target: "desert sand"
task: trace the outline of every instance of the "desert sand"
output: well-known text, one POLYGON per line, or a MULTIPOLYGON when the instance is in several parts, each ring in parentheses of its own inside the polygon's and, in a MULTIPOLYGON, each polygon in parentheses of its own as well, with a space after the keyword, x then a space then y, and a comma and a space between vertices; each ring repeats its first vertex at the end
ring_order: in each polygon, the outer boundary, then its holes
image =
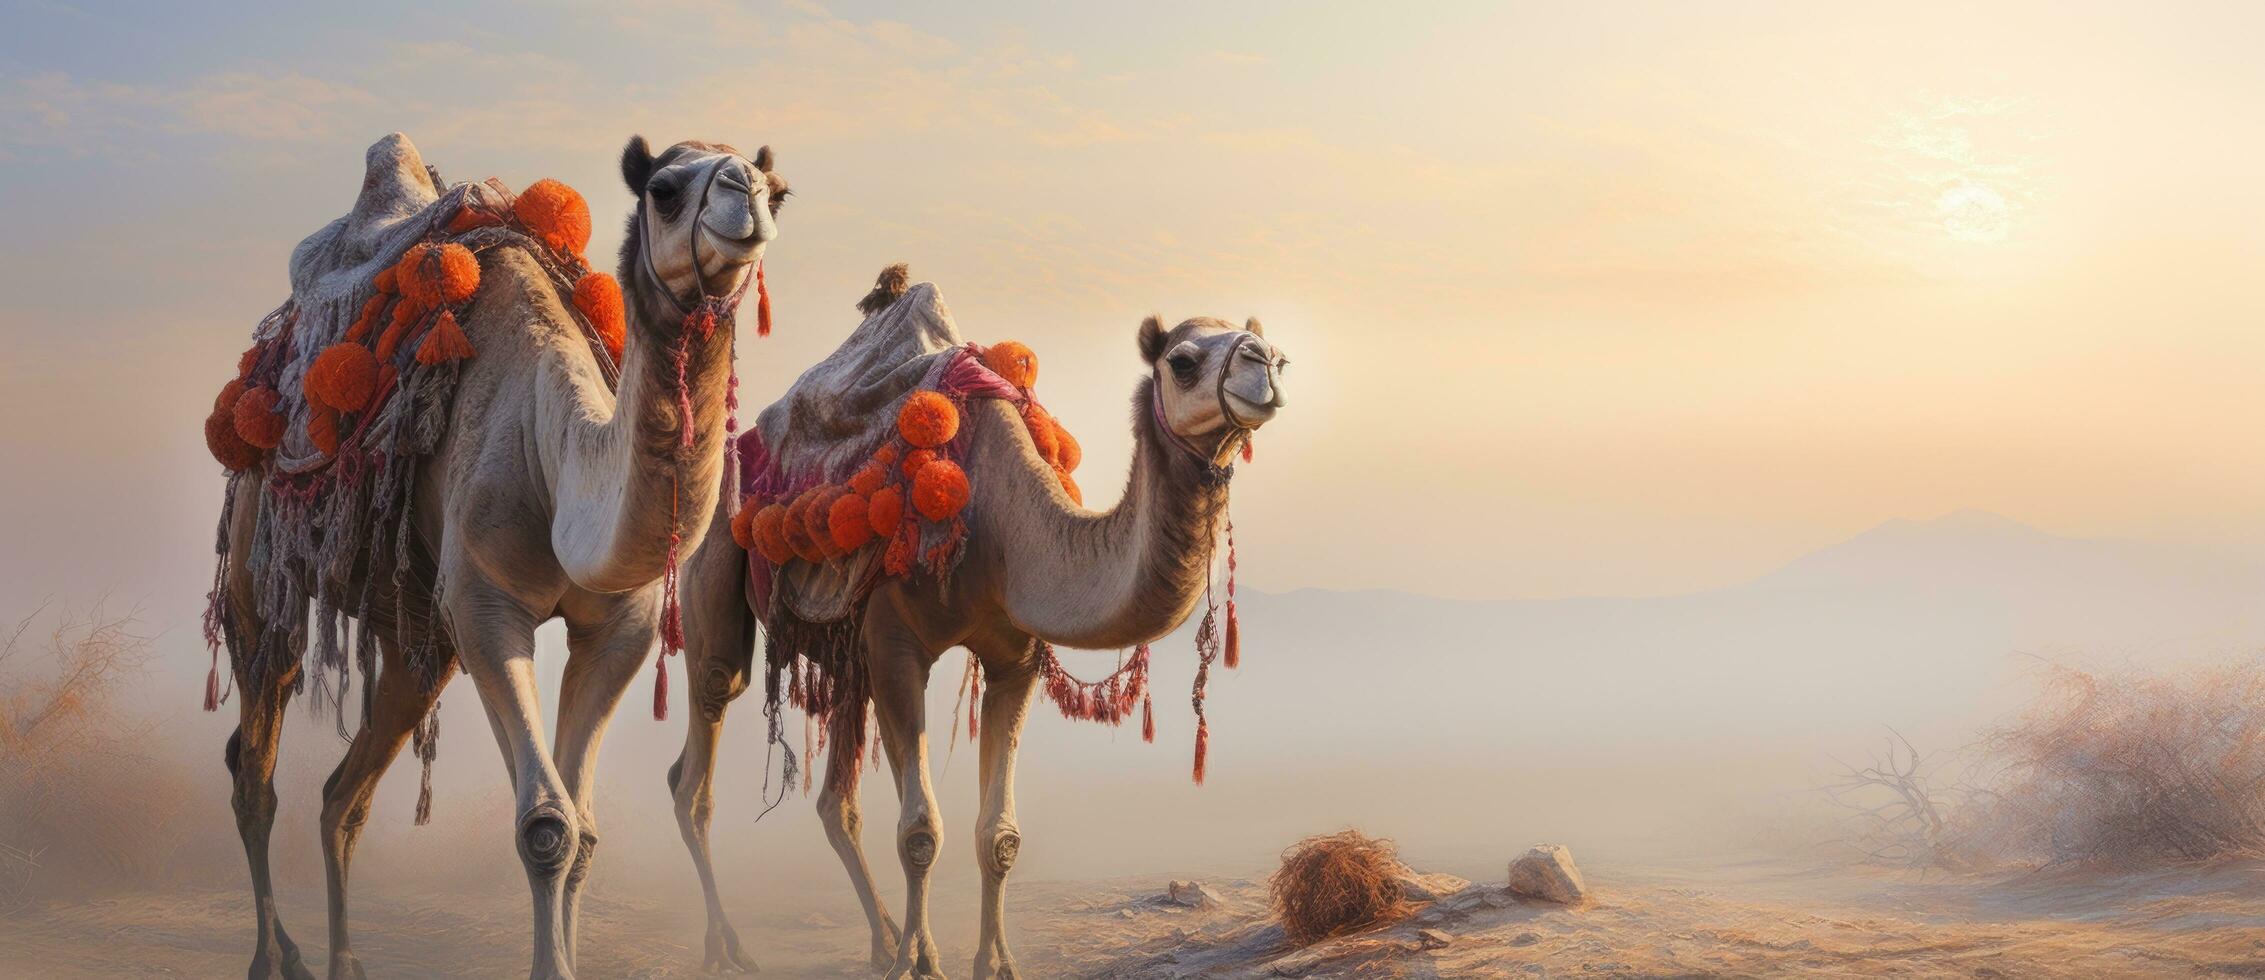
MULTIPOLYGON (((2047 871, 1953 875, 1807 866, 1782 860, 1710 865, 1586 868, 1593 899, 1577 909, 1517 900, 1487 880, 1421 908, 1404 922, 1299 949, 1290 948, 1269 915, 1261 870, 1201 878, 1221 899, 1213 908, 1184 908, 1162 898, 1169 875, 1019 884, 1011 891, 1011 924, 1020 963, 1031 975, 1099 978, 1178 977, 1776 976, 2047 977, 2265 975, 2265 862, 2228 863, 2124 875, 2047 871)), ((240 973, 250 952, 248 898, 239 887, 44 902, 0 921, 0 973, 62 977, 222 976, 240 973)), ((389 890, 356 898, 356 945, 371 976, 511 977, 525 974, 525 899, 389 890)), ((845 886, 768 894, 750 886, 738 897, 734 918, 767 977, 866 977, 864 927, 845 886)), ((588 976, 656 978, 700 975, 696 895, 599 883, 585 912, 581 970, 588 976)), ((972 897, 947 888, 937 896, 937 932, 952 976, 966 975, 974 930, 972 897)), ((285 888, 282 912, 319 975, 323 935, 320 889, 285 888)))

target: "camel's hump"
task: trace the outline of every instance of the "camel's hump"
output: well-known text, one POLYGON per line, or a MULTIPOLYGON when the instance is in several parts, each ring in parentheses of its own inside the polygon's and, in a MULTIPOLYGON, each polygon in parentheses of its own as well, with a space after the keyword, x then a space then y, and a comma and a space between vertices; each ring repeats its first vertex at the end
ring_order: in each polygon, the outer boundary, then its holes
POLYGON ((389 245, 400 225, 436 201, 440 193, 433 174, 407 136, 395 131, 374 142, 365 153, 365 173, 352 210, 304 239, 293 251, 289 272, 295 293, 300 293, 333 272, 362 265, 389 245))

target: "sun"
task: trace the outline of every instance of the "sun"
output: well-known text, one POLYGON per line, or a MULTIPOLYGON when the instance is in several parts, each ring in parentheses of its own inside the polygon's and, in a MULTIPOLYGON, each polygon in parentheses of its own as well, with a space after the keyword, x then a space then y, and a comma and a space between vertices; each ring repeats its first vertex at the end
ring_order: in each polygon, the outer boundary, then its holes
POLYGON ((1970 180, 1960 180, 1943 190, 1936 198, 1935 209, 1944 229, 1953 239, 1970 242, 1996 242, 2004 240, 2008 232, 2012 210, 2005 196, 1988 184, 1970 180))

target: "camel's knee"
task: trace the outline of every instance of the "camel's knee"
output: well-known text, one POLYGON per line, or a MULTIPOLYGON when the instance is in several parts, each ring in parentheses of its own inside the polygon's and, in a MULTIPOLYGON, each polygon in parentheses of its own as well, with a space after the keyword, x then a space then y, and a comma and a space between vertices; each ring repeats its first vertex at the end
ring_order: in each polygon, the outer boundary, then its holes
POLYGON ((518 820, 517 839, 519 853, 530 874, 545 878, 553 877, 566 871, 574 859, 579 833, 573 817, 567 809, 556 803, 545 801, 532 807, 518 820))
POLYGON ((979 834, 977 840, 980 862, 987 873, 1003 878, 1011 869, 1019 855, 1021 840, 1018 829, 1010 824, 1003 823, 993 828, 989 834, 979 834))
POLYGON ((694 698, 702 719, 711 724, 720 723, 730 703, 746 690, 748 685, 745 671, 735 669, 718 660, 708 664, 695 687, 694 698))
POLYGON ((241 765, 242 731, 240 727, 232 731, 224 747, 224 765, 232 777, 239 773, 241 765))
POLYGON ((941 830, 940 824, 931 813, 923 813, 900 832, 899 839, 900 855, 910 868, 925 869, 933 865, 937 855, 941 830))
POLYGON ((580 830, 578 847, 573 857, 571 868, 568 874, 567 886, 570 891, 579 891, 589 874, 598 840, 598 835, 591 829, 586 827, 580 830))

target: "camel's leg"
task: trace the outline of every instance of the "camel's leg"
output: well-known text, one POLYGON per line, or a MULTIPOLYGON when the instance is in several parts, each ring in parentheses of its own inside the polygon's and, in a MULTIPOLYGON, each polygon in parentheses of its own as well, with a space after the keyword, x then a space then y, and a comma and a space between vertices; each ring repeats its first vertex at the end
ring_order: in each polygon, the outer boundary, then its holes
POLYGON ((871 938, 871 964, 884 971, 894 964, 902 933, 880 898, 861 842, 862 821, 858 798, 859 760, 855 757, 862 732, 856 731, 845 719, 837 718, 830 727, 824 786, 816 805, 829 842, 843 863, 868 921, 871 938))
POLYGON ((365 976, 358 958, 351 951, 346 907, 348 873, 353 851, 368 818, 374 790, 417 724, 423 721, 447 682, 451 667, 427 691, 401 660, 398 642, 381 637, 382 663, 376 681, 371 713, 325 786, 321 828, 326 868, 329 915, 329 974, 332 980, 365 976))
MULTIPOLYGON (((257 681, 240 671, 236 677, 241 722, 226 746, 225 760, 233 778, 232 802, 252 882, 258 933, 256 953, 247 974, 253 980, 275 977, 312 979, 299 950, 282 926, 276 906, 269 862, 269 843, 277 802, 272 780, 278 749, 278 741, 295 667, 275 679, 257 681)), ((256 630, 241 635, 256 636, 256 630)))
POLYGON ((929 925, 928 888, 941 837, 940 813, 929 774, 924 695, 932 660, 909 628, 877 602, 868 612, 866 624, 867 664, 872 681, 874 710, 893 767, 901 804, 896 846, 907 881, 906 916, 890 978, 909 976, 942 978, 936 947, 929 925))
POLYGON ((534 674, 533 633, 540 616, 469 568, 451 577, 446 597, 450 624, 460 658, 507 745, 510 770, 515 779, 516 813, 513 836, 531 888, 534 927, 531 975, 536 978, 572 977, 562 925, 565 881, 579 845, 580 823, 571 794, 541 739, 539 702, 534 674))
POLYGON ((981 923, 973 972, 976 980, 1009 980, 1019 975, 1005 939, 1003 902, 1005 878, 1017 858, 1022 841, 1014 809, 1013 776, 1017 751, 1036 678, 1027 637, 1013 643, 987 644, 977 651, 985 666, 982 698, 979 761, 981 789, 980 811, 975 828, 975 841, 982 884, 981 923))
POLYGON ((567 609, 569 659, 564 671, 554 745, 558 771, 575 803, 579 840, 566 880, 561 915, 567 964, 572 968, 577 952, 579 902, 598 842, 594 792, 596 764, 606 725, 628 687, 646 663, 657 633, 659 589, 601 599, 603 616, 583 619, 572 604, 567 609))
MULTIPOLYGON (((666 774, 680 832, 694 863, 707 905, 703 971, 714 973, 730 970, 746 973, 758 972, 755 963, 745 954, 722 906, 708 836, 713 810, 712 782, 716 750, 728 705, 747 688, 756 628, 741 589, 740 574, 709 559, 710 550, 720 546, 712 532, 694 557, 685 579, 688 584, 682 595, 686 642, 684 657, 689 706, 684 748, 666 774)), ((731 562, 744 563, 746 553, 733 548, 731 562)))

